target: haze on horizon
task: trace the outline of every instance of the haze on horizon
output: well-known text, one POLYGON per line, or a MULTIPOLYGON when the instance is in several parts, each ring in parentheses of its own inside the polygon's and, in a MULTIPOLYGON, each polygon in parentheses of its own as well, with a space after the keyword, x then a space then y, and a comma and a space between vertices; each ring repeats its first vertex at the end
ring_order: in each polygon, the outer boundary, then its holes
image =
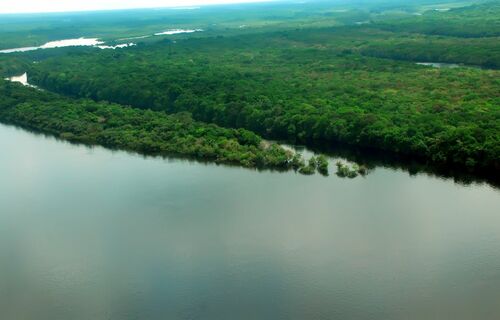
POLYGON ((84 2, 80 1, 56 0, 2 0, 0 4, 0 14, 23 13, 65 12, 80 11, 103 10, 123 9, 144 8, 179 7, 188 7, 208 5, 219 4, 231 4, 257 2, 268 2, 274 0, 88 0, 84 2))

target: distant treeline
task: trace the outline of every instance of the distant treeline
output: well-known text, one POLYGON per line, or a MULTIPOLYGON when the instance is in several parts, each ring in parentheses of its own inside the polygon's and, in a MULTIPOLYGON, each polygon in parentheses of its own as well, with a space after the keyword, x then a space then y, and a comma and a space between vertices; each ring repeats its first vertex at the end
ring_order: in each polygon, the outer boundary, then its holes
POLYGON ((465 39, 435 37, 423 36, 413 36, 411 37, 401 37, 382 40, 368 44, 360 49, 361 54, 376 57, 408 61, 429 62, 454 63, 493 69, 500 69, 500 37, 485 38, 465 39))
MULTIPOLYGON (((386 30, 394 32, 407 32, 424 34, 471 38, 488 37, 500 37, 500 1, 487 1, 489 2, 456 8, 446 8, 445 3, 439 8, 428 11, 421 15, 418 15, 411 18, 406 17, 392 20, 382 20, 377 23, 377 27, 386 30)), ((453 6, 452 2, 449 6, 453 6)))

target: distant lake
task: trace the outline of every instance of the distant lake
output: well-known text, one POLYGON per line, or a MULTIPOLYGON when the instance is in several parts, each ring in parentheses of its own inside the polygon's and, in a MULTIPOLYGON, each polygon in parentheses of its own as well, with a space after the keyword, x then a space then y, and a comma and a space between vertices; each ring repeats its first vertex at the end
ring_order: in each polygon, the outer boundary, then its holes
POLYGON ((432 67, 439 68, 456 68, 463 67, 472 68, 481 69, 481 66, 470 65, 462 64, 447 63, 431 62, 419 62, 415 64, 419 65, 432 67))
MULTIPOLYGON (((186 34, 201 32, 205 31, 202 29, 170 29, 165 31, 164 31, 152 34, 153 35, 146 35, 130 37, 126 38, 118 39, 118 41, 123 40, 130 40, 143 39, 148 38, 154 36, 175 35, 180 34, 186 34)), ((192 9, 190 8, 175 8, 178 9, 184 9, 182 10, 188 9, 192 9)), ((191 8, 194 9, 198 9, 196 8, 191 8)))
POLYGON ((41 46, 35 47, 27 47, 10 49, 0 50, 0 53, 11 53, 32 51, 42 49, 48 49, 64 47, 81 46, 91 46, 96 47, 102 49, 113 49, 129 47, 136 45, 133 43, 126 43, 114 45, 104 45, 104 41, 100 41, 96 38, 90 38, 92 39, 84 38, 80 38, 76 39, 72 39, 56 41, 49 42, 41 46))
POLYGON ((428 66, 438 68, 457 68, 461 66, 457 64, 446 63, 428 62, 418 62, 417 65, 428 66))
MULTIPOLYGON (((102 49, 114 49, 130 47, 137 45, 134 43, 124 43, 113 45, 105 45, 105 42, 100 40, 97 38, 83 38, 61 40, 48 42, 43 45, 39 46, 25 47, 8 49, 0 50, 0 52, 5 54, 9 53, 24 52, 33 51, 41 49, 47 49, 64 47, 81 46, 91 46, 96 47, 102 49)), ((149 35, 137 36, 133 37, 118 39, 116 41, 130 40, 147 38, 152 36, 173 35, 188 33, 204 32, 204 29, 172 29, 164 31, 149 35)))
POLYGON ((41 46, 35 47, 28 47, 8 49, 4 50, 0 50, 0 53, 8 53, 23 52, 32 51, 40 49, 46 49, 63 47, 76 46, 95 46, 105 43, 96 38, 79 38, 77 39, 69 39, 56 41, 48 42, 41 46))
POLYGON ((173 30, 169 30, 153 34, 156 36, 167 35, 171 35, 187 33, 203 32, 205 30, 199 29, 171 29, 173 30))
POLYGON ((25 86, 30 86, 30 84, 28 82, 28 77, 27 73, 25 73, 23 74, 18 76, 14 76, 4 79, 13 82, 15 82, 23 84, 25 86))
POLYGON ((497 320, 500 313, 500 192, 487 184, 462 185, 423 174, 412 176, 400 170, 377 168, 365 178, 347 179, 252 170, 173 159, 147 158, 138 155, 71 144, 9 126, 0 126, 0 319, 96 320, 161 319, 263 319, 420 320, 424 319, 497 320))
POLYGON ((6 78, 4 79, 12 82, 21 83, 22 85, 34 88, 41 90, 41 89, 36 86, 29 83, 28 79, 28 75, 26 72, 18 76, 14 76, 6 78))

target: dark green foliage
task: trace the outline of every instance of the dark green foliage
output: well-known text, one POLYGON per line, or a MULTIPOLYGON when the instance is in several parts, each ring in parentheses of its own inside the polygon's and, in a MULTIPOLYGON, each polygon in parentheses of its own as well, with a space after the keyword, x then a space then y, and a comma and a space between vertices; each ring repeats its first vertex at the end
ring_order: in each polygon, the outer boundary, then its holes
POLYGON ((358 165, 357 170, 357 171, 360 175, 365 176, 367 175, 369 170, 368 169, 365 165, 358 165))
POLYGON ((488 1, 485 3, 469 6, 456 8, 451 8, 444 5, 444 9, 430 10, 412 18, 407 18, 380 22, 377 26, 383 29, 398 32, 402 31, 407 32, 460 37, 500 37, 500 3, 497 1, 488 1))
POLYGON ((336 175, 342 178, 347 178, 345 177, 352 179, 358 176, 358 169, 360 169, 356 166, 355 166, 352 168, 351 168, 347 165, 339 161, 339 162, 336 163, 337 169, 336 175))
POLYGON ((290 169, 293 161, 300 164, 303 160, 275 144, 264 146, 259 136, 242 129, 224 129, 211 124, 205 124, 193 121, 190 115, 186 113, 167 115, 163 112, 147 111, 106 103, 99 103, 89 100, 75 100, 10 83, 0 80, 0 118, 2 122, 12 123, 55 135, 63 139, 88 144, 97 144, 112 148, 118 148, 153 155, 178 155, 253 168, 257 167, 281 169, 290 169))
POLYGON ((23 59, 16 57, 11 57, 7 55, 0 54, 0 78, 4 76, 8 76, 21 74, 25 72, 29 67, 29 62, 23 59))
POLYGON ((322 155, 318 155, 320 156, 312 156, 309 160, 307 166, 303 165, 303 161, 299 160, 301 165, 299 172, 306 175, 310 175, 315 173, 317 171, 321 174, 327 176, 328 174, 328 161, 326 157, 322 155))
POLYGON ((321 155, 316 158, 317 165, 317 169, 319 173, 326 176, 327 174, 328 176, 328 161, 326 157, 322 155, 321 155))
MULTIPOLYGON (((174 54, 166 58, 168 47, 160 44, 114 52, 108 51, 70 55, 46 60, 32 66, 30 73, 32 81, 44 88, 69 95, 109 101, 141 108, 166 111, 172 113, 189 111, 197 121, 211 122, 225 127, 244 128, 274 139, 281 139, 308 144, 312 141, 325 143, 336 142, 377 149, 421 158, 437 164, 461 167, 468 171, 498 170, 500 151, 499 71, 466 68, 450 69, 438 69, 406 63, 360 56, 354 52, 344 52, 345 41, 353 36, 353 30, 304 31, 235 37, 194 39, 177 43, 174 54)), ((377 39, 379 33, 371 34, 363 31, 350 42, 350 46, 373 36, 377 39)), ((367 43, 359 48, 369 48, 367 43)))
POLYGON ((410 37, 406 36, 402 37, 389 37, 363 46, 360 51, 363 55, 400 60, 424 62, 431 62, 454 63, 462 64, 493 69, 500 69, 500 37, 467 39, 453 38, 448 38, 418 35, 413 35, 410 37))
POLYGON ((305 163, 302 157, 299 153, 295 153, 292 158, 292 162, 291 163, 292 167, 294 170, 298 170, 305 167, 305 163))
POLYGON ((307 166, 302 167, 299 171, 301 174, 310 175, 314 174, 316 172, 317 166, 316 158, 314 156, 309 159, 308 164, 307 166))
MULTIPOLYGON (((48 90, 73 97, 112 102, 133 107, 175 114, 187 112, 196 120, 231 128, 231 140, 238 145, 265 151, 263 156, 236 157, 239 163, 246 166, 285 166, 307 173, 315 170, 327 172, 320 162, 306 165, 298 156, 283 153, 280 148, 262 146, 260 136, 312 145, 341 144, 373 149, 472 173, 498 172, 500 168, 500 71, 473 68, 439 69, 416 65, 415 62, 443 62, 474 65, 494 69, 500 67, 499 26, 499 8, 496 2, 453 9, 446 12, 432 11, 433 0, 404 3, 387 1, 383 3, 363 4, 364 9, 354 6, 345 11, 334 10, 329 1, 317 2, 310 11, 298 8, 272 7, 276 15, 264 14, 255 8, 232 21, 219 13, 217 19, 225 29, 211 28, 201 35, 169 38, 156 42, 152 39, 136 47, 122 50, 66 49, 22 54, 0 59, 0 74, 10 75, 21 67, 26 67, 32 82, 48 90), (236 31, 245 15, 252 28, 236 31)), ((175 23, 208 23, 207 13, 191 20, 176 15, 175 23)), ((184 122, 192 121, 202 128, 196 137, 202 139, 211 133, 209 125, 203 125, 183 115, 184 122)), ((155 23, 134 25, 150 31, 166 18, 153 14, 155 23)), ((85 111, 94 114, 98 108, 90 103, 85 111)), ((115 37, 125 31, 121 25, 115 32, 115 37)), ((201 154, 214 154, 212 146, 201 154)), ((352 171, 366 174, 366 170, 361 167, 352 171)), ((223 161, 232 161, 232 157, 222 157, 223 161)))

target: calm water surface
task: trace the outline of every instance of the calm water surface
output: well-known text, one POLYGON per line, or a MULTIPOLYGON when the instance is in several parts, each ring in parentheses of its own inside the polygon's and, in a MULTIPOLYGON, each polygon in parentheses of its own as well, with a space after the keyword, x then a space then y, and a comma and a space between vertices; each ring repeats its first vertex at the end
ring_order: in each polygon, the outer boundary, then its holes
POLYGON ((0 319, 46 320, 154 319, 356 319, 397 320, 498 319, 500 311, 500 192, 487 185, 462 186, 425 175, 409 177, 407 173, 379 168, 366 178, 350 180, 318 176, 307 177, 290 173, 262 172, 175 160, 166 160, 73 145, 0 124, 0 319))
POLYGON ((418 62, 415 64, 419 65, 437 68, 450 69, 461 68, 486 69, 481 66, 477 65, 460 64, 450 63, 430 62, 418 62))
MULTIPOLYGON (((33 51, 41 49, 49 49, 65 47, 86 46, 91 46, 96 47, 102 49, 113 49, 131 47, 137 45, 134 43, 124 43, 116 45, 104 45, 105 42, 101 41, 97 38, 88 38, 80 37, 82 38, 60 40, 48 42, 40 46, 26 47, 6 49, 0 50, 0 54, 5 54, 12 53, 33 51)), ((148 35, 118 39, 118 41, 125 40, 140 39, 147 38, 152 36, 173 35, 188 33, 204 32, 204 29, 172 29, 165 31, 153 34, 154 35, 148 35)))
POLYGON ((0 50, 0 53, 7 53, 24 52, 37 50, 42 49, 48 49, 64 47, 77 46, 96 46, 105 43, 96 38, 79 38, 77 39, 70 39, 54 41, 48 42, 43 45, 36 47, 26 47, 0 50))

